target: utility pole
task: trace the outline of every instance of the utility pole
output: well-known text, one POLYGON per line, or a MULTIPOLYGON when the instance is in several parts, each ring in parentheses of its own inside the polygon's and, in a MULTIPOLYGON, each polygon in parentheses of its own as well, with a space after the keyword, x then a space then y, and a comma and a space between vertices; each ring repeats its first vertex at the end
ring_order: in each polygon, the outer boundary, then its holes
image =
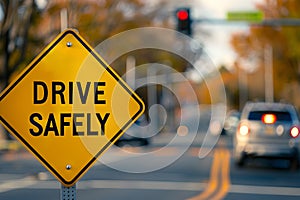
POLYGON ((268 102, 273 102, 274 100, 274 92, 273 73, 273 49, 271 45, 267 44, 264 49, 264 57, 265 75, 265 101, 268 102))
POLYGON ((68 21, 67 10, 68 9, 64 8, 63 9, 62 8, 60 12, 61 28, 61 32, 62 32, 66 29, 68 28, 68 21))

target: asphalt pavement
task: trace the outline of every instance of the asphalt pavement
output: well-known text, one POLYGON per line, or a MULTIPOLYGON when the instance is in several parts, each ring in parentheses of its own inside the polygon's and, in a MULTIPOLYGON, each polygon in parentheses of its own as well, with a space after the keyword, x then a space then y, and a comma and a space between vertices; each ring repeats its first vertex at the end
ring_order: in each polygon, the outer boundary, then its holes
MULTIPOLYGON (((79 181, 76 185, 76 199, 107 199, 111 200, 126 199, 176 199, 180 200, 185 199, 195 200, 204 199, 300 199, 300 171, 291 171, 288 167, 288 163, 279 160, 268 161, 254 160, 242 169, 235 166, 232 157, 232 141, 230 136, 221 136, 217 145, 204 158, 199 159, 199 148, 207 148, 202 146, 204 136, 199 134, 193 144, 186 148, 187 139, 168 146, 174 135, 164 134, 155 138, 148 147, 124 147, 120 149, 116 147, 111 148, 79 181)), ((31 199, 38 199, 49 200, 60 199, 61 185, 32 155, 22 148, 15 150, 2 152, 0 158, 0 200, 31 199)))

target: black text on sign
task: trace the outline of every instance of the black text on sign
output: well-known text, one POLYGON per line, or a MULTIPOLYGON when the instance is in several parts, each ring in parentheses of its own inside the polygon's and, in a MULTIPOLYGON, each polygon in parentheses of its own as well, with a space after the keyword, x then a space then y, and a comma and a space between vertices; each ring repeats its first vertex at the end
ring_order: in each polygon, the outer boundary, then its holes
MULTIPOLYGON (((51 134, 55 136, 65 136, 67 127, 72 128, 71 134, 74 136, 92 136, 105 135, 105 127, 110 115, 108 112, 102 113, 88 113, 84 112, 70 113, 63 113, 55 114, 50 112, 48 116, 44 116, 38 112, 34 112, 29 116, 29 121, 32 126, 29 131, 32 136, 47 136, 51 134), (93 125, 91 123, 96 121, 101 128, 98 130, 92 130, 93 125)), ((82 105, 87 104, 87 98, 92 94, 93 104, 98 104, 105 105, 106 103, 104 90, 106 85, 106 82, 88 82, 84 83, 78 82, 69 82, 66 84, 60 81, 53 81, 49 87, 44 81, 33 81, 33 101, 35 105, 42 105, 47 102, 49 102, 53 105, 58 104, 74 104, 74 95, 75 91, 79 95, 79 100, 82 105)))

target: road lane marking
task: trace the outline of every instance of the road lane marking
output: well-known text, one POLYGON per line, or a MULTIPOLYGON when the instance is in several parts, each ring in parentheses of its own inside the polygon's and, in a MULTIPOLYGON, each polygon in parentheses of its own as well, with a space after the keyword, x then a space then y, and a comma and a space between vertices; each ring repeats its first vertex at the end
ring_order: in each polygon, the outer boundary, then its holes
POLYGON ((23 188, 27 188, 37 183, 37 180, 36 180, 31 177, 25 177, 25 178, 14 180, 8 180, 3 183, 0 184, 0 193, 6 192, 12 190, 20 189, 23 188))
POLYGON ((94 180, 96 181, 84 182, 79 182, 78 186, 79 188, 83 188, 90 189, 88 188, 99 189, 103 188, 112 189, 110 188, 119 189, 127 189, 148 190, 165 190, 184 191, 195 191, 197 187, 198 189, 199 187, 203 189, 204 189, 205 184, 203 183, 189 182, 157 181, 127 181, 121 180, 117 181, 113 180, 104 181, 98 180, 94 180))
POLYGON ((213 198, 217 200, 222 199, 225 197, 228 192, 230 188, 230 153, 228 149, 225 149, 221 151, 222 166, 221 164, 220 168, 221 166, 221 176, 222 180, 220 184, 221 187, 219 191, 217 192, 213 198))
POLYGON ((269 195, 282 196, 300 196, 300 188, 292 187, 280 187, 266 186, 262 186, 244 185, 231 185, 230 192, 229 190, 230 193, 249 194, 269 195))
POLYGON ((220 154, 218 150, 214 151, 213 160, 211 169, 209 182, 206 188, 203 192, 196 196, 189 199, 187 200, 195 200, 206 199, 213 194, 216 189, 217 189, 218 181, 218 171, 220 163, 220 154))
MULTIPOLYGON (((191 182, 185 182, 163 181, 150 181, 128 180, 82 180, 77 183, 77 187, 79 190, 92 189, 119 189, 142 190, 154 190, 177 191, 203 191, 207 185, 207 183, 191 182)), ((249 194, 278 196, 296 196, 300 197, 300 189, 295 187, 284 187, 262 186, 240 185, 230 185, 229 193, 249 194)), ((0 193, 18 189, 39 189, 60 190, 60 182, 52 180, 44 181, 33 180, 28 178, 24 178, 22 179, 14 180, 10 180, 0 184, 0 193)))
POLYGON ((230 153, 228 149, 224 148, 219 148, 221 149, 215 149, 213 157, 213 160, 211 170, 209 183, 204 191, 198 195, 188 199, 189 200, 199 200, 212 199, 216 200, 223 199, 226 195, 228 192, 230 188, 230 153))
MULTIPOLYGON (((205 183, 193 182, 185 182, 163 181, 145 181, 123 180, 85 180, 77 182, 77 188, 81 190, 90 189, 122 189, 145 190, 156 190, 179 191, 198 191, 200 187, 203 190, 206 185, 205 183)), ((20 179, 18 180, 10 180, 6 183, 0 184, 0 193, 6 192, 11 190, 22 189, 59 189, 61 184, 57 181, 49 180, 51 181, 42 181, 32 180, 20 179)))

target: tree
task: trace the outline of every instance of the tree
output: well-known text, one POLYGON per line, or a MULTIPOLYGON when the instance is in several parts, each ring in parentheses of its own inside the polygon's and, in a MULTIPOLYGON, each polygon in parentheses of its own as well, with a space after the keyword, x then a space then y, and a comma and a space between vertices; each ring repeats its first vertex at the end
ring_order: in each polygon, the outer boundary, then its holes
POLYGON ((15 71, 23 62, 28 60, 28 55, 30 55, 28 49, 33 48, 32 41, 30 41, 29 28, 34 25, 37 21, 34 17, 38 15, 38 8, 33 0, 22 0, 24 1, 13 0, 9 1, 1 0, 0 3, 0 8, 2 9, 3 17, 0 21, 0 56, 0 60, 1 66, 3 66, 1 70, 2 72, 0 77, 3 88, 8 85, 10 77, 15 71))
POLYGON ((68 27, 77 29, 83 37, 93 45, 95 45, 112 36, 123 31, 134 28, 152 26, 166 26, 168 19, 162 12, 164 4, 161 0, 156 7, 149 7, 143 0, 127 0, 121 1, 115 0, 103 1, 91 0, 87 1, 81 0, 54 0, 49 2, 47 8, 43 14, 43 18, 46 19, 39 25, 45 29, 40 34, 50 37, 57 35, 61 30, 60 18, 62 9, 67 11, 67 17, 68 27))
POLYGON ((66 10, 67 15, 68 27, 76 28, 85 39, 93 46, 113 35, 126 30, 139 27, 150 26, 167 26, 169 16, 162 14, 163 6, 163 2, 158 2, 157 7, 149 7, 143 0, 126 0, 122 1, 112 0, 107 1, 89 0, 62 0, 44 1, 49 3, 42 9, 39 7, 36 0, 0 0, 0 34, 1 38, 0 43, 0 78, 2 89, 8 85, 14 74, 23 69, 55 36, 61 32, 61 13, 66 10))
MULTIPOLYGON (((35 0, 9 0, 11 1, 4 0, 0 0, 0 11, 2 15, 2 19, 0 19, 0 61, 1 71, 0 78, 1 84, 0 88, 5 88, 9 83, 12 76, 20 66, 24 66, 25 62, 28 62, 28 58, 32 56, 32 51, 29 49, 33 49, 35 47, 34 43, 39 43, 39 39, 29 39, 32 38, 29 31, 31 26, 38 22, 37 16, 39 12, 38 8, 34 1, 35 0)), ((9 134, 5 131, 7 139, 11 138, 9 134)))
POLYGON ((3 13, 3 18, 0 17, 0 34, 1 38, 0 45, 0 63, 3 67, 0 79, 4 87, 8 84, 12 74, 18 69, 22 69, 42 50, 55 36, 61 32, 61 14, 62 10, 67 10, 67 15, 68 27, 78 29, 81 35, 93 46, 114 35, 120 32, 134 28, 152 26, 167 26, 169 16, 163 15, 164 2, 158 2, 157 6, 151 7, 141 0, 128 0, 120 1, 114 0, 106 1, 88 0, 90 1, 80 0, 57 0, 49 1, 44 9, 39 8, 35 0, 0 0, 0 14, 3 13))
MULTIPOLYGON (((82 36, 94 47, 106 39, 119 33, 131 29, 143 27, 170 27, 169 20, 171 16, 165 14, 165 2, 160 0, 156 6, 150 6, 145 2, 141 0, 128 0, 120 1, 116 0, 104 1, 98 1, 94 0, 86 1, 82 0, 58 1, 50 1, 43 18, 47 18, 41 26, 46 28, 50 23, 52 27, 42 33, 45 37, 52 38, 61 31, 60 22, 60 14, 63 9, 66 9, 67 15, 68 27, 77 29, 82 36)), ((143 50, 143 52, 127 54, 112 64, 114 69, 122 75, 124 72, 126 59, 127 57, 136 55, 138 59, 136 64, 145 63, 151 60, 158 60, 159 57, 162 57, 162 53, 148 53, 143 50), (144 57, 144 61, 140 60, 144 57), (146 62, 145 59, 149 59, 146 62)), ((124 41, 124 44, 119 45, 129 45, 128 41, 124 41)))
MULTIPOLYGON (((271 26, 251 25, 248 32, 239 32, 232 35, 231 42, 233 48, 238 55, 237 64, 246 68, 245 63, 246 63, 252 68, 263 69, 265 55, 264 57, 265 48, 269 45, 272 47, 273 55, 274 89, 275 87, 275 99, 278 100, 284 99, 288 100, 292 99, 293 94, 284 92, 289 88, 291 84, 299 83, 300 73, 300 48, 299 50, 300 39, 299 35, 300 27, 282 26, 271 26)), ((265 19, 279 19, 300 18, 300 2, 296 0, 285 1, 279 0, 266 0, 258 5, 257 3, 257 8, 263 12, 265 19)))

